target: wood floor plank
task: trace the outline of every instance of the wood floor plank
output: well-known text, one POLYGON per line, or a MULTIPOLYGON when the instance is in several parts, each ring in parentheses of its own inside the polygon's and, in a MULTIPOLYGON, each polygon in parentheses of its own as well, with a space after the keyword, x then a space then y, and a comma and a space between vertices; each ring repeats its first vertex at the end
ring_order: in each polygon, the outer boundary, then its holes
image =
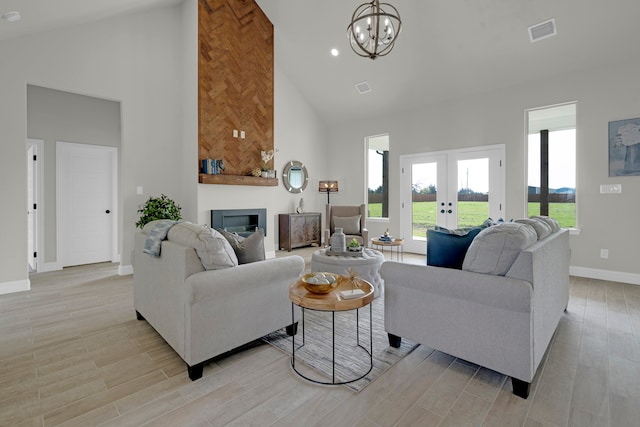
MULTIPOLYGON (((269 345, 254 345, 206 363, 203 378, 193 382, 187 376, 185 364, 146 321, 136 321, 132 303, 132 276, 118 276, 116 264, 104 263, 31 276, 32 290, 15 294, 0 295, 0 426, 110 426, 171 425, 206 427, 234 424, 239 425, 312 426, 465 425, 542 427, 593 426, 635 426, 640 416, 640 286, 571 276, 570 302, 526 400, 512 395, 509 378, 421 345, 358 394, 344 387, 326 387, 308 383, 291 371, 288 356, 269 345)), ((315 248, 296 249, 308 262, 315 248)), ((415 258, 414 262, 423 263, 424 258, 415 258)), ((411 254, 405 254, 405 260, 413 259, 411 254)))

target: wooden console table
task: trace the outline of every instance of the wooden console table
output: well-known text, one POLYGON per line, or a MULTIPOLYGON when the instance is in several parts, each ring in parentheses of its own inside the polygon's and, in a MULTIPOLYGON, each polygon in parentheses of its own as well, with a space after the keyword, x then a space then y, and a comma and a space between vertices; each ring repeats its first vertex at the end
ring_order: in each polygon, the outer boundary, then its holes
POLYGON ((289 214, 279 214, 279 248, 288 250, 290 252, 292 248, 307 246, 314 244, 320 245, 321 241, 321 213, 291 213, 289 214))

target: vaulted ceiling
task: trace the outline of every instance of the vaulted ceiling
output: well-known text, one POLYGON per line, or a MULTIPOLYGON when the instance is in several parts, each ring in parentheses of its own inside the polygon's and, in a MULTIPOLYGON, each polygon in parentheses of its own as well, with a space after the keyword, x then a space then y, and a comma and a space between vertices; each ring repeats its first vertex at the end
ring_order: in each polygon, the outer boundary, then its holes
MULTIPOLYGON (((583 0, 389 0, 399 11, 403 24, 396 46, 388 56, 372 60, 356 56, 349 47, 346 32, 352 13, 363 0, 256 0, 274 24, 276 45, 275 53, 278 69, 290 78, 321 117, 329 124, 409 110, 417 106, 494 90, 593 67, 619 67, 637 59, 637 42, 640 38, 640 0, 616 0, 609 2, 583 0), (555 17, 557 36, 530 43, 527 27, 555 17), (362 81, 368 81, 373 91, 360 95, 354 87, 362 81), (331 48, 337 48, 341 54, 334 58, 330 53, 331 48)), ((19 10, 24 18, 15 24, 0 20, 0 40, 104 18, 160 5, 180 3, 180 0, 30 0, 0 0, 0 15, 12 10, 19 10)))

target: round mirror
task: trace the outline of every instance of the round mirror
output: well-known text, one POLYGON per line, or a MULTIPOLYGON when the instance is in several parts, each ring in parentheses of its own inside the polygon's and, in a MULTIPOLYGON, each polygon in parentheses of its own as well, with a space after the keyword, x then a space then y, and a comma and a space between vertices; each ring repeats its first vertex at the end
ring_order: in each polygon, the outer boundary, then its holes
POLYGON ((285 166, 283 172, 283 184, 287 190, 292 193, 300 193, 305 189, 308 183, 308 175, 306 167, 300 161, 290 161, 285 166))

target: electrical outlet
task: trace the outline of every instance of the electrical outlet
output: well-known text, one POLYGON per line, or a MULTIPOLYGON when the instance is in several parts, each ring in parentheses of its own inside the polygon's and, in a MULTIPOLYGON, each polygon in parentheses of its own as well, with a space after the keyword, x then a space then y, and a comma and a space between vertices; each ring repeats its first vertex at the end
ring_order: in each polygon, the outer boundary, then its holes
POLYGON ((600 252, 600 257, 604 259, 608 259, 609 255, 609 253, 608 249, 601 249, 600 252))
POLYGON ((136 189, 137 195, 141 195, 144 194, 143 191, 143 186, 137 186, 136 189))
POLYGON ((242 130, 240 132, 240 137, 241 139, 245 139, 245 132, 246 131, 242 130))
POLYGON ((238 130, 234 129, 233 132, 233 136, 234 138, 238 138, 238 130))

